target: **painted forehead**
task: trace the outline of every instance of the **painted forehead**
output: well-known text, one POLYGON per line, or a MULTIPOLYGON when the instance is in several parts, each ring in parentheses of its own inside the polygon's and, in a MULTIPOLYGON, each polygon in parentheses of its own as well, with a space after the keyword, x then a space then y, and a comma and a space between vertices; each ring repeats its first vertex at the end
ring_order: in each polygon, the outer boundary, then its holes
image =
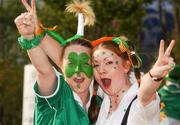
POLYGON ((113 59, 117 58, 117 55, 113 52, 107 49, 100 49, 96 50, 93 54, 93 59, 96 60, 100 59, 100 58, 105 60, 108 59, 113 59))

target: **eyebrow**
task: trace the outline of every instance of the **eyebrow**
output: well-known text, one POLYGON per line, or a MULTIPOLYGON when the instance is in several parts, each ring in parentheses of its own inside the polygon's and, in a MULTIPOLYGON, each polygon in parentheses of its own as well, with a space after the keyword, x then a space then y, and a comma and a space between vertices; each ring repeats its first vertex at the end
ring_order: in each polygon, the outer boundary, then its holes
POLYGON ((103 59, 105 60, 111 57, 112 56, 109 56, 107 57, 103 59))
POLYGON ((99 63, 98 62, 96 59, 93 59, 93 62, 99 63))
MULTIPOLYGON (((95 59, 99 57, 94 57, 93 60, 93 61, 97 63, 99 62, 95 59)), ((112 56, 107 56, 109 57, 106 57, 103 59, 104 61, 111 57, 112 56)))

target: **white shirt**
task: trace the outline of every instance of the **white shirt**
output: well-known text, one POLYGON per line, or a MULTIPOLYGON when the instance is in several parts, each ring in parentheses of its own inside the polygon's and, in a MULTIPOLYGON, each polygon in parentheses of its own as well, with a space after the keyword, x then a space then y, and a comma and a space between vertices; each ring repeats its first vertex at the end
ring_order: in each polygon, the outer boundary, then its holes
MULTIPOLYGON (((93 84, 94 80, 92 80, 90 85, 89 88, 90 96, 89 94, 89 99, 86 105, 86 109, 85 109, 87 112, 90 106, 91 99, 93 94, 93 84)), ((81 99, 77 93, 73 91, 73 95, 75 99, 79 104, 82 108, 83 106, 83 104, 81 99)))
MULTIPOLYGON (((108 95, 105 95, 103 100, 96 125, 121 125, 122 120, 124 116, 126 110, 130 103, 136 95, 138 90, 138 88, 137 84, 133 84, 131 87, 125 94, 116 110, 117 111, 111 112, 113 113, 109 116, 108 117, 108 113, 110 105, 110 99, 108 95)), ((137 99, 133 102, 131 106, 127 123, 127 125, 159 125, 159 106, 160 100, 158 94, 155 96, 157 96, 156 99, 151 102, 151 103, 144 107, 137 99)))
MULTIPOLYGON (((89 90, 90 94, 89 99, 86 105, 86 109, 85 109, 87 112, 90 106, 91 101, 93 94, 94 89, 93 86, 94 80, 93 78, 89 87, 89 90)), ((77 93, 73 91, 73 95, 75 99, 79 104, 82 108, 83 106, 83 104, 81 99, 77 93)), ((104 94, 103 90, 99 87, 98 86, 97 95, 100 96, 102 99, 104 96, 104 94)))

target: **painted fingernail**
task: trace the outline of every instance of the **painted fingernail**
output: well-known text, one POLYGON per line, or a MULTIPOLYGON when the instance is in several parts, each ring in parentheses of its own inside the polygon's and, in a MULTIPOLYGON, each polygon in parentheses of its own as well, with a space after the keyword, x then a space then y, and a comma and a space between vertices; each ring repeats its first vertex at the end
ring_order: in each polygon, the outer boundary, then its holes
POLYGON ((175 68, 175 64, 174 63, 170 63, 169 66, 173 68, 174 66, 175 68))

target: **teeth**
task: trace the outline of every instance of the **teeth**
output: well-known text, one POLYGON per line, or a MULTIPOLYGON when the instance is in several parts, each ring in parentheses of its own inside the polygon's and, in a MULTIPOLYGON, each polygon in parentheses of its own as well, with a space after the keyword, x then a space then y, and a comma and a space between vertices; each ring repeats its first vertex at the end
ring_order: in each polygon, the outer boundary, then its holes
POLYGON ((78 77, 74 78, 74 81, 78 83, 82 83, 84 80, 84 78, 82 77, 78 77))
POLYGON ((78 78, 78 80, 83 78, 79 77, 76 77, 77 80, 78 78))

